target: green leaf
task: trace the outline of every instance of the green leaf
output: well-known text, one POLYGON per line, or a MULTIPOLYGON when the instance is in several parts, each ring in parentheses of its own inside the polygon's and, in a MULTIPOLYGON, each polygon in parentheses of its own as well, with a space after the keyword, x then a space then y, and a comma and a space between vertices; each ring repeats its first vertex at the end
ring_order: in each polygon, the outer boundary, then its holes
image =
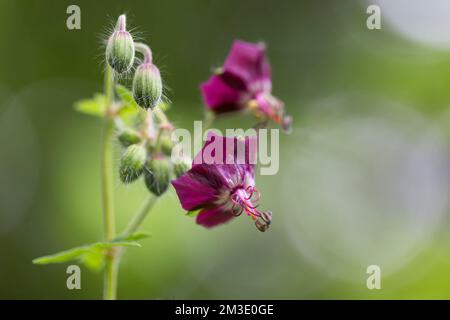
POLYGON ((32 261, 35 264, 44 264, 57 263, 61 263, 77 259, 78 258, 85 254, 89 251, 88 248, 84 247, 78 247, 71 249, 67 250, 54 254, 41 257, 37 258, 32 261))
POLYGON ((145 119, 146 114, 138 105, 134 100, 133 95, 131 91, 125 87, 121 85, 116 85, 116 91, 122 102, 121 106, 117 113, 120 118, 128 125, 135 125, 139 122, 145 119))
POLYGON ((100 264, 94 260, 99 260, 99 255, 103 258, 105 251, 110 248, 119 246, 126 247, 141 247, 141 245, 135 241, 119 240, 114 240, 107 242, 99 242, 82 246, 77 247, 50 255, 49 255, 34 259, 32 263, 41 265, 55 263, 62 263, 70 261, 77 260, 81 262, 85 262, 88 267, 100 264))
POLYGON ((122 104, 120 108, 117 112, 117 115, 121 118, 124 123, 133 126, 139 121, 143 121, 145 118, 145 112, 129 104, 122 104))
POLYGON ((104 266, 105 258, 104 250, 99 249, 95 249, 93 248, 80 258, 80 260, 86 267, 92 271, 96 272, 100 271, 103 267, 104 266))
POLYGON ((119 239, 129 241, 136 241, 147 238, 151 237, 151 234, 146 232, 137 232, 122 238, 117 238, 119 239))
POLYGON ((133 98, 133 95, 131 91, 125 87, 121 85, 116 85, 116 91, 119 96, 125 105, 127 105, 138 109, 140 108, 133 98))
POLYGON ((92 99, 84 99, 76 102, 74 106, 75 110, 82 113, 86 114, 100 117, 104 117, 106 110, 106 99, 104 95, 99 93, 96 93, 92 99))

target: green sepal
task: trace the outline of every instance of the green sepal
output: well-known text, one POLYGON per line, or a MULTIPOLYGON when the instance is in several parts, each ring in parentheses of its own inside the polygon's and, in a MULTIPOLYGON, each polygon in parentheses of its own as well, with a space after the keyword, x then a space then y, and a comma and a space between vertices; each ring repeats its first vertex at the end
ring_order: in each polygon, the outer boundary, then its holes
POLYGON ((200 213, 202 209, 198 209, 196 210, 188 211, 186 214, 186 216, 193 217, 197 216, 200 213))

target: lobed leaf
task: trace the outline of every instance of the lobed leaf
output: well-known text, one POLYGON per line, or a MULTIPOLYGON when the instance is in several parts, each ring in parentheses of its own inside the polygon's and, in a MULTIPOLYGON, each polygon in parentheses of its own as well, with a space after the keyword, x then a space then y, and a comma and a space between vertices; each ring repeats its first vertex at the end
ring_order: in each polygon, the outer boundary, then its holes
POLYGON ((131 125, 136 124, 132 122, 142 121, 145 117, 145 113, 138 105, 134 100, 133 95, 131 91, 125 87, 121 85, 116 85, 116 91, 122 102, 121 106, 117 113, 119 116, 126 124, 131 125))
POLYGON ((134 107, 137 109, 139 109, 140 108, 133 98, 133 93, 127 88, 121 85, 116 85, 116 91, 118 95, 121 99, 123 103, 132 107, 134 107))
POLYGON ((117 238, 119 239, 129 241, 135 241, 151 237, 151 234, 146 232, 138 232, 131 234, 122 238, 117 238))
POLYGON ((45 264, 60 263, 76 260, 83 262, 89 267, 93 267, 95 270, 95 266, 101 266, 103 262, 104 251, 110 248, 119 246, 126 247, 141 247, 141 245, 135 241, 121 240, 115 240, 107 242, 99 242, 82 246, 81 246, 66 250, 53 254, 37 258, 32 261, 34 264, 45 265, 45 264))

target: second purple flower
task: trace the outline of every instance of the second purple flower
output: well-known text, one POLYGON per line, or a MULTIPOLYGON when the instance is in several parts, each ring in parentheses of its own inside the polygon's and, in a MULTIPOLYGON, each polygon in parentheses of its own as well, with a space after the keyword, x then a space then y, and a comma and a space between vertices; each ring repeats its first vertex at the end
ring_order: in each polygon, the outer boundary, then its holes
POLYGON ((268 211, 263 212, 258 210, 257 205, 260 195, 255 185, 255 167, 254 162, 256 151, 256 137, 234 138, 228 138, 210 133, 203 148, 194 160, 192 168, 182 176, 172 182, 183 208, 188 211, 199 211, 196 219, 198 224, 210 228, 227 222, 243 213, 252 218, 257 228, 261 231, 266 231, 271 222, 272 214, 268 211), (211 150, 211 145, 218 142, 220 147, 211 150), (232 150, 227 146, 233 145, 232 150), (243 153, 238 150, 245 150, 243 153))
POLYGON ((290 131, 292 120, 291 116, 287 115, 285 111, 283 102, 273 96, 272 93, 271 68, 265 53, 265 45, 260 43, 256 44, 235 40, 222 68, 206 82, 200 85, 204 101, 207 107, 216 114, 220 114, 237 111, 249 110, 259 119, 264 120, 271 119, 282 127, 286 131, 290 131))

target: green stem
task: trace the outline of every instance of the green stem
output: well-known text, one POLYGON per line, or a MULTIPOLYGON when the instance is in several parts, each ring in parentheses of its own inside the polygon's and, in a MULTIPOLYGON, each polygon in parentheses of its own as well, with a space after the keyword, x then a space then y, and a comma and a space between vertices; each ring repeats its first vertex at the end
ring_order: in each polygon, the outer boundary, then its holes
POLYGON ((215 115, 210 111, 207 111, 205 114, 203 122, 203 131, 205 132, 210 128, 213 123, 215 119, 215 115))
POLYGON ((157 117, 159 121, 161 126, 166 126, 170 125, 170 122, 167 117, 163 110, 160 109, 160 107, 158 107, 154 109, 154 113, 156 117, 157 117))
MULTIPOLYGON (((115 223, 113 195, 113 146, 112 141, 114 133, 114 121, 111 115, 111 111, 114 98, 114 76, 111 68, 107 66, 105 77, 105 93, 107 106, 106 110, 105 123, 103 135, 102 160, 102 198, 103 206, 104 234, 105 240, 112 240, 115 235, 115 223)), ((112 300, 116 298, 117 276, 118 269, 114 261, 114 249, 107 254, 104 278, 104 284, 103 299, 112 300)))
MULTIPOLYGON (((158 198, 152 194, 150 194, 141 206, 137 212, 132 218, 129 223, 120 236, 124 237, 128 236, 137 231, 147 215, 150 211, 156 202, 158 198)), ((125 251, 126 247, 119 247, 115 253, 113 262, 113 266, 118 270, 120 263, 122 257, 125 251)), ((114 274, 114 269, 112 271, 114 274)), ((117 276, 117 271, 116 274, 117 276)))
POLYGON ((127 236, 137 231, 137 230, 142 223, 149 212, 156 202, 158 198, 152 194, 150 194, 144 202, 137 213, 135 214, 125 229, 121 234, 121 236, 127 236))

